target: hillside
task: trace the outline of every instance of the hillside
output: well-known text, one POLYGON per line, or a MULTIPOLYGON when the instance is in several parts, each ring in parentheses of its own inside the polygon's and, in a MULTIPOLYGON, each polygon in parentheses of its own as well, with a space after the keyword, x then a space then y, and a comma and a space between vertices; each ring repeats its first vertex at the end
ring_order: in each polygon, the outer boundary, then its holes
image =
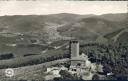
MULTIPOLYGON (((83 16, 74 14, 70 14, 62 13, 63 14, 59 14, 45 15, 22 15, 6 16, 1 16, 0 19, 0 27, 2 30, 7 29, 9 30, 7 31, 14 32, 25 32, 38 30, 38 31, 47 25, 57 25, 55 26, 65 24, 79 20, 82 16, 83 18, 83 16)), ((84 17, 89 17, 89 15, 86 16, 86 14, 84 17)))
POLYGON ((78 38, 76 39, 81 39, 88 40, 86 39, 93 40, 94 40, 101 35, 105 35, 106 34, 114 31, 118 29, 123 28, 125 27, 124 22, 122 23, 123 22, 118 22, 110 21, 103 19, 94 17, 90 17, 88 18, 83 18, 79 21, 71 24, 70 25, 58 28, 58 33, 59 31, 61 35, 72 36, 78 38))
MULTIPOLYGON (((124 18, 125 14, 107 14, 99 16, 93 15, 92 14, 88 15, 83 15, 64 13, 60 13, 62 14, 41 15, 24 15, 6 16, 1 16, 0 19, 0 51, 3 53, 5 50, 5 53, 14 50, 14 53, 18 53, 15 51, 18 50, 22 51, 27 50, 31 50, 35 48, 27 48, 27 46, 25 46, 23 50, 20 49, 22 48, 16 48, 15 45, 23 45, 40 44, 44 47, 51 43, 54 44, 54 42, 50 40, 51 41, 47 40, 51 38, 66 37, 74 37, 77 39, 85 41, 94 41, 99 37, 105 36, 107 33, 107 38, 108 37, 112 38, 110 34, 110 37, 108 34, 112 32, 119 30, 117 29, 125 28, 127 23, 126 19, 124 18), (120 22, 116 19, 114 18, 118 18, 121 17, 120 22), (9 45, 14 45, 14 47, 12 46, 9 45)), ((39 53, 44 50, 40 49, 40 45, 39 45, 39 49, 38 53, 39 53)), ((34 53, 38 52, 33 50, 32 52, 34 53)), ((28 51, 28 52, 26 51, 26 53, 32 53, 28 51)), ((117 34, 111 34, 115 36, 117 34)), ((55 47, 53 46, 51 45, 51 47, 55 47)), ((36 48, 38 49, 38 45, 36 48)), ((59 43, 58 41, 57 44, 59 43)), ((55 43, 56 45, 56 42, 55 43)))
POLYGON ((127 40, 128 42, 128 28, 123 28, 121 29, 120 29, 111 33, 108 34, 103 37, 107 38, 108 40, 112 40, 112 41, 117 43, 128 44, 127 40))
POLYGON ((118 14, 106 14, 98 16, 100 18, 101 18, 111 21, 115 21, 120 22, 126 19, 127 15, 126 13, 120 13, 118 14))
POLYGON ((118 21, 116 20, 121 21, 122 21, 126 18, 126 14, 107 14, 99 16, 93 15, 80 15, 76 14, 60 13, 62 14, 58 14, 44 15, 23 15, 7 16, 1 16, 0 19, 0 25, 1 31, 5 29, 8 29, 8 31, 13 32, 22 32, 33 31, 41 29, 47 25, 59 25, 72 23, 80 20, 84 18, 93 17, 99 18, 107 20, 118 21))

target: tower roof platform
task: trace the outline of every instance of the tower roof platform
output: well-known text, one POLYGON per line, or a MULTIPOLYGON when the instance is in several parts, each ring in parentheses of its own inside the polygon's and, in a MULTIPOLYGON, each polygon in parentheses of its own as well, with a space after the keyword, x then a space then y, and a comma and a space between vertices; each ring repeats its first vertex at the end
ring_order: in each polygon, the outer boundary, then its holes
POLYGON ((70 43, 80 43, 76 40, 71 40, 70 43))

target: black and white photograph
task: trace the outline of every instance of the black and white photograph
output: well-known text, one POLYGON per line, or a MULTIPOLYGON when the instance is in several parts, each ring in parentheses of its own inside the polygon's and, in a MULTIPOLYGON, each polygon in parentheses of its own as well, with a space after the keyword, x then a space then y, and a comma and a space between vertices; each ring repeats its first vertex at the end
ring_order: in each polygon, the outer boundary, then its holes
POLYGON ((57 0, 25 0, 0 0, 0 81, 45 81, 49 80, 53 81, 60 80, 128 80, 128 1, 85 1, 61 0, 63 1, 57 0))

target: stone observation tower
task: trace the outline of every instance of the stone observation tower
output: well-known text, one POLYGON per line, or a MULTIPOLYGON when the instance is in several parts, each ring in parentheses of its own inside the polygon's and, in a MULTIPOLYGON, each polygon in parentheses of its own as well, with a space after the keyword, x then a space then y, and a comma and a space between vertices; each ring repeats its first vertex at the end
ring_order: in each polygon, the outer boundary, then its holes
POLYGON ((79 42, 75 40, 74 41, 70 41, 70 49, 69 47, 70 50, 71 58, 78 57, 79 55, 79 42))
POLYGON ((69 46, 70 51, 69 49, 70 53, 70 65, 69 72, 72 74, 78 74, 76 75, 81 76, 83 72, 86 72, 86 69, 91 67, 91 63, 88 59, 88 56, 83 53, 80 54, 79 51, 79 41, 75 40, 71 40, 69 45, 70 47, 69 46))
POLYGON ((75 40, 71 40, 73 41, 70 41, 70 57, 71 67, 83 66, 85 63, 86 58, 82 55, 79 54, 79 41, 75 40))

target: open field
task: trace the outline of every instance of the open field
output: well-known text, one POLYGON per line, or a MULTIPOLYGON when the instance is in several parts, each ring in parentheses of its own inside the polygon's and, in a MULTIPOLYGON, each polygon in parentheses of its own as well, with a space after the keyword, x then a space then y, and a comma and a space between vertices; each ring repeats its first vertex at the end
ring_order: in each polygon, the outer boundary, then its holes
POLYGON ((2 78, 1 81, 2 81, 3 78, 3 81, 6 80, 10 80, 8 79, 13 80, 21 80, 19 79, 28 80, 32 80, 33 79, 38 80, 42 79, 40 80, 45 80, 43 78, 45 77, 46 67, 47 67, 60 63, 68 62, 70 60, 68 59, 60 59, 62 60, 57 60, 53 61, 40 64, 36 65, 24 66, 26 67, 13 68, 14 72, 14 76, 10 78, 6 77, 5 74, 5 69, 0 69, 0 75, 1 73, 0 78, 2 78), (36 77, 37 76, 39 77, 36 77))

